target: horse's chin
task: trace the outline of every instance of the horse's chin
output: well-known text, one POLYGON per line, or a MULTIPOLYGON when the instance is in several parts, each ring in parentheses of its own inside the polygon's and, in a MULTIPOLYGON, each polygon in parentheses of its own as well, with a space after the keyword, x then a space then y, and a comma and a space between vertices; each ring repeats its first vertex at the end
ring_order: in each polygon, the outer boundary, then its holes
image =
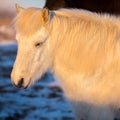
POLYGON ((31 87, 40 79, 41 79, 41 76, 33 79, 30 79, 30 80, 26 86, 23 86, 23 89, 27 89, 31 87))
POLYGON ((34 84, 28 84, 28 85, 20 87, 17 87, 23 89, 28 89, 29 88, 34 84))
POLYGON ((27 89, 33 86, 34 85, 34 81, 33 83, 31 79, 30 82, 25 86, 23 86, 23 89, 27 89))
POLYGON ((31 85, 28 85, 26 86, 21 87, 24 89, 30 88, 31 85))

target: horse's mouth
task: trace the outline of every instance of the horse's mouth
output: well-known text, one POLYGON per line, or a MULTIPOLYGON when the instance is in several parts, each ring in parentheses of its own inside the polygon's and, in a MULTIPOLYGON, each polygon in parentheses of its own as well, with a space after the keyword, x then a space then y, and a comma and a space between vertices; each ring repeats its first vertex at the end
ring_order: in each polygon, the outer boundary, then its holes
POLYGON ((13 83, 12 83, 16 88, 25 89, 29 88, 29 84, 26 86, 19 86, 13 83))
POLYGON ((12 83, 16 88, 25 89, 29 88, 31 85, 31 78, 29 82, 26 86, 23 84, 18 83, 17 86, 13 81, 12 83))

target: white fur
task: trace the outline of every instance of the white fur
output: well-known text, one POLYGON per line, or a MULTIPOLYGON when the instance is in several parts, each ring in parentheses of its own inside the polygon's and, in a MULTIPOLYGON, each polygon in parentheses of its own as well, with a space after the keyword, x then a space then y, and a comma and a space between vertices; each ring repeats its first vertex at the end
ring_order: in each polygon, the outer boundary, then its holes
POLYGON ((84 119, 87 120, 113 120, 115 111, 119 108, 120 102, 120 39, 120 19, 113 16, 105 15, 96 15, 98 14, 80 10, 67 10, 63 9, 58 11, 53 11, 54 14, 47 24, 42 24, 42 9, 30 8, 26 10, 17 15, 16 24, 17 34, 19 34, 18 43, 19 44, 17 57, 12 74, 12 78, 16 85, 22 75, 25 79, 25 86, 30 82, 29 86, 40 77, 46 70, 50 69, 56 78, 58 78, 68 99, 71 103, 75 112, 78 117, 78 120, 84 119), (34 46, 35 42, 44 40, 44 38, 46 39, 45 43, 37 50, 34 46), (44 27, 44 30, 40 30, 44 27))

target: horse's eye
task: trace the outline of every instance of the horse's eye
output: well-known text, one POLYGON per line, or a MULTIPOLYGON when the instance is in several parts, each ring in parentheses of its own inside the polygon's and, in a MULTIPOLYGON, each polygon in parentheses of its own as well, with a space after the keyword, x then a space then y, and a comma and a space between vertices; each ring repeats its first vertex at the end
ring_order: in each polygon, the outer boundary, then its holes
POLYGON ((42 45, 44 43, 42 42, 38 42, 40 43, 36 43, 35 46, 36 47, 38 47, 42 45))

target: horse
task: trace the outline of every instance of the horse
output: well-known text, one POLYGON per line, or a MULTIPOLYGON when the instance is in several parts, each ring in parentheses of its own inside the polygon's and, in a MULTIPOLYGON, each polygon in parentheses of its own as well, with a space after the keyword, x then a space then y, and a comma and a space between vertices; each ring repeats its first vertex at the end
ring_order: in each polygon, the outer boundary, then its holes
POLYGON ((49 70, 53 75, 61 84, 63 90, 69 102, 70 102, 77 119, 80 120, 114 120, 115 116, 118 111, 120 104, 120 40, 120 18, 106 14, 99 14, 88 11, 75 9, 63 9, 51 11, 46 8, 36 8, 32 7, 25 9, 16 4, 16 9, 18 13, 14 20, 14 24, 16 31, 16 39, 18 43, 18 50, 16 59, 13 68, 11 75, 11 79, 15 86, 25 89, 29 87, 42 76, 45 72, 49 70))

